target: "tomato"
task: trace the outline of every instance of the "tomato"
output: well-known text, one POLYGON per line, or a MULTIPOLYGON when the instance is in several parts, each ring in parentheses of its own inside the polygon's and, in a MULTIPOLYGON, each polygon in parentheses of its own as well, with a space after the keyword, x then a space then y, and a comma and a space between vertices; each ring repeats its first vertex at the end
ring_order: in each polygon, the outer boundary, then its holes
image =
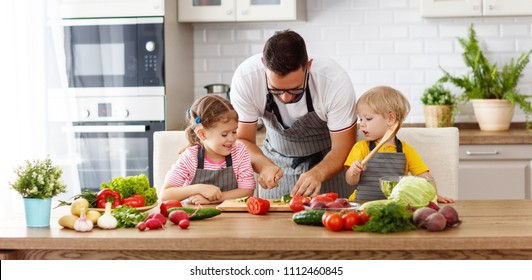
POLYGON ((160 212, 164 217, 168 217, 169 215, 168 209, 175 207, 183 207, 180 201, 176 200, 169 200, 162 202, 160 206, 160 212))
POLYGON ((359 224, 360 220, 358 213, 354 212, 348 212, 344 214, 343 213, 342 218, 344 226, 344 229, 349 230, 353 230, 353 227, 359 224))
POLYGON ((335 212, 327 212, 329 211, 325 212, 322 216, 322 225, 325 226, 327 217, 335 212))
POLYGON ((359 225, 363 225, 367 223, 367 222, 370 218, 371 217, 367 214, 366 214, 365 210, 361 212, 360 211, 359 216, 360 220, 359 225))
POLYGON ((318 201, 322 201, 326 203, 334 201, 334 199, 330 198, 332 197, 318 195, 318 196, 315 197, 311 199, 310 204, 313 204, 313 202, 318 201))
POLYGON ((300 196, 296 196, 292 198, 289 203, 290 208, 293 212, 297 212, 301 211, 305 209, 304 206, 307 205, 307 206, 310 205, 310 200, 308 197, 300 196))
POLYGON ((317 196, 321 196, 328 197, 332 198, 333 201, 337 199, 338 198, 338 194, 333 192, 329 192, 327 193, 320 194, 317 196))
POLYGON ((261 215, 265 214, 269 211, 270 207, 270 203, 268 200, 255 197, 249 197, 246 202, 246 204, 248 212, 254 215, 261 215))
POLYGON ((325 227, 330 230, 333 231, 338 231, 342 230, 344 226, 343 223, 342 216, 338 213, 331 213, 325 220, 325 227))

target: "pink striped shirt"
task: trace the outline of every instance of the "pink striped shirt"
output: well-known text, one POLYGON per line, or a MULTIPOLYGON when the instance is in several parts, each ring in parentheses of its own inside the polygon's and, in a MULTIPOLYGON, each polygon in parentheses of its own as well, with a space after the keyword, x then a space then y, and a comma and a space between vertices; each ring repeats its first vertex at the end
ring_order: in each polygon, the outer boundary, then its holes
MULTIPOLYGON (((177 187, 190 185, 197 169, 198 161, 198 155, 199 146, 195 145, 186 149, 179 157, 176 163, 173 164, 171 168, 167 173, 165 179, 165 184, 167 183, 177 187)), ((248 189, 255 189, 256 184, 249 154, 245 145, 237 141, 231 150, 231 155, 233 164, 233 168, 237 182, 237 188, 248 189)), ((205 160, 204 167, 207 170, 219 170, 226 167, 226 163, 225 159, 221 162, 214 162, 206 158, 205 160)))

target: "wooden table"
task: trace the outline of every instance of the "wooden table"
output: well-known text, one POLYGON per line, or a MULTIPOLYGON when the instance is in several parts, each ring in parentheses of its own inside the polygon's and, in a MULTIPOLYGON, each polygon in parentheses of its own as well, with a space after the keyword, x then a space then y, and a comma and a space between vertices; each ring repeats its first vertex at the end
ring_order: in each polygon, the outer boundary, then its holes
POLYGON ((23 217, 3 218, 0 227, 0 258, 43 259, 532 259, 532 200, 513 200, 509 201, 459 201, 454 204, 464 223, 459 227, 440 232, 430 232, 423 230, 386 234, 351 232, 331 232, 322 227, 296 225, 291 219, 291 213, 269 213, 264 216, 254 216, 247 213, 226 213, 211 219, 192 222, 188 230, 183 230, 172 224, 165 229, 141 232, 136 229, 95 230, 86 234, 60 228, 57 224, 57 219, 62 212, 54 209, 51 228, 27 228, 23 217))

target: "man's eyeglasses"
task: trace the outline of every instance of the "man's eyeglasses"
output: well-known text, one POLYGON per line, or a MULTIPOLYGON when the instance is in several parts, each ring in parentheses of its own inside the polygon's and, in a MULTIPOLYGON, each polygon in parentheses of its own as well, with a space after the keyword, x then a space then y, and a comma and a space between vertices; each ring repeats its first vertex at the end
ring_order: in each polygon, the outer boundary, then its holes
POLYGON ((302 88, 288 89, 272 89, 268 87, 268 80, 266 76, 267 88, 268 93, 273 94, 271 95, 277 96, 287 93, 291 95, 300 95, 306 91, 307 83, 307 69, 305 69, 304 80, 304 85, 302 88))

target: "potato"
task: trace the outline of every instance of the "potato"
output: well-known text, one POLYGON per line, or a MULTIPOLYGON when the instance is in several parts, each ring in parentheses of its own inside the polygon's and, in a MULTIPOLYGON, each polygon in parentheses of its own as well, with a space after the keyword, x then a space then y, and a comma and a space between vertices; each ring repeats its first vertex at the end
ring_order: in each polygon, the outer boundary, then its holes
POLYGON ((86 199, 82 198, 77 198, 71 205, 71 214, 73 215, 80 216, 81 214, 81 209, 84 208, 87 210, 89 207, 89 203, 86 199))
POLYGON ((62 228, 74 229, 74 225, 76 221, 79 217, 75 215, 65 215, 60 218, 58 222, 60 226, 64 227, 62 228))
POLYGON ((86 218, 92 221, 92 222, 95 226, 97 223, 97 221, 102 214, 98 211, 93 210, 89 210, 86 214, 86 218))

